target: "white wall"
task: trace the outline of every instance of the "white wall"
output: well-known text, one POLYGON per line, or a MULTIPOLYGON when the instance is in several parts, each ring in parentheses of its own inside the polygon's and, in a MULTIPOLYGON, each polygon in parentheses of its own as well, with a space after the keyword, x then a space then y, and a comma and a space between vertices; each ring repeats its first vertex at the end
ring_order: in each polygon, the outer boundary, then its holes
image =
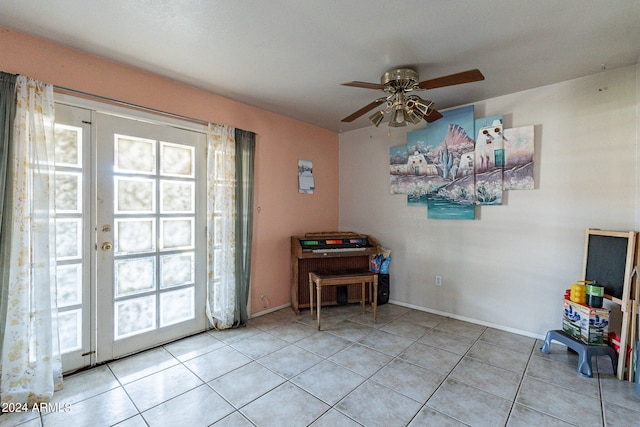
POLYGON ((503 114, 505 128, 535 124, 535 190, 505 192, 504 205, 477 207, 475 221, 427 220, 427 207, 408 207, 405 195, 391 195, 389 191, 389 147, 405 144, 407 128, 389 129, 386 124, 343 133, 340 138, 340 229, 371 234, 392 251, 390 298, 395 302, 533 336, 543 336, 547 330, 561 327, 562 297, 565 289, 582 276, 585 231, 588 227, 626 231, 638 229, 638 153, 638 66, 633 66, 475 103, 475 118, 503 114), (442 286, 435 286, 435 275, 442 275, 442 286))

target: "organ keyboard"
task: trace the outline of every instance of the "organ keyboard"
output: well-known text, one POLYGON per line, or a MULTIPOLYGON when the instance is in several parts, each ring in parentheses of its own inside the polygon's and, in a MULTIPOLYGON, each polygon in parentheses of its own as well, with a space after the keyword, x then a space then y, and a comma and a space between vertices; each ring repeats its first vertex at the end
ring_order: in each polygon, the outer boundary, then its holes
POLYGON ((365 251, 368 249, 366 248, 328 248, 326 249, 312 249, 312 252, 316 253, 347 252, 358 252, 365 251))
MULTIPOLYGON (((366 269, 370 269, 370 256, 378 254, 380 250, 379 244, 373 237, 352 232, 321 232, 317 233, 308 233, 303 236, 291 236, 291 265, 292 271, 291 294, 291 303, 295 313, 299 314, 300 308, 309 308, 309 272, 326 273, 366 269)), ((330 286, 322 289, 322 305, 337 305, 337 287, 330 286)), ((358 287, 347 287, 347 302, 360 302, 362 298, 358 287)))

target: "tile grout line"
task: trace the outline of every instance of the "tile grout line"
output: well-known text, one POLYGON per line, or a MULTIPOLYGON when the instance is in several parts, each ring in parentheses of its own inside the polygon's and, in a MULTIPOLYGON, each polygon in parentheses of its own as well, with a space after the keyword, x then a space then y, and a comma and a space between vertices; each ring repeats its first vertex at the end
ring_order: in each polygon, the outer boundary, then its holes
MULTIPOLYGON (((602 418, 602 425, 605 427, 607 426, 606 418, 605 403, 602 392, 601 371, 598 360, 598 357, 596 357, 596 364, 598 372, 598 391, 600 402, 600 407, 602 418)), ((615 371, 614 374, 615 376, 615 371)))
MULTIPOLYGON (((144 376, 128 382, 124 384, 121 379, 117 376, 109 363, 104 363, 106 369, 113 377, 116 381, 117 386, 92 396, 83 398, 73 404, 77 404, 92 398, 105 395, 108 392, 121 388, 137 413, 125 419, 119 420, 118 422, 131 420, 139 415, 144 424, 148 426, 149 424, 125 387, 125 386, 180 365, 197 378, 201 382, 197 386, 161 402, 146 410, 149 410, 194 390, 204 384, 225 402, 229 404, 231 412, 214 422, 216 423, 232 415, 235 417, 241 417, 253 425, 256 423, 247 418, 241 411, 242 408, 263 397, 282 385, 288 383, 294 387, 326 404, 327 408, 322 413, 317 415, 311 423, 316 422, 330 412, 335 410, 337 413, 331 417, 342 416, 360 425, 363 421, 357 421, 352 416, 360 416, 355 412, 346 413, 338 410, 337 405, 368 382, 392 391, 411 400, 415 401, 415 399, 406 394, 416 395, 422 398, 416 402, 420 403, 422 399, 423 394, 416 394, 410 390, 406 390, 406 393, 395 390, 405 390, 401 385, 394 382, 383 383, 379 383, 374 377, 383 370, 391 367, 394 362, 401 361, 411 365, 420 366, 412 362, 401 357, 409 347, 414 346, 417 342, 432 348, 448 351, 446 348, 428 344, 420 341, 426 336, 434 331, 438 331, 451 334, 453 339, 458 335, 446 330, 436 328, 441 326, 449 319, 457 320, 444 315, 435 325, 427 327, 419 322, 422 318, 414 317, 419 320, 408 320, 407 315, 413 311, 405 311, 399 314, 392 315, 389 312, 385 313, 385 322, 373 326, 368 323, 359 322, 350 318, 356 316, 348 316, 342 320, 349 320, 361 326, 366 327, 364 334, 358 337, 355 341, 347 340, 341 336, 325 331, 321 331, 348 342, 347 346, 327 356, 326 355, 329 349, 325 347, 321 348, 317 347, 318 350, 326 350, 319 353, 307 349, 301 344, 301 341, 314 335, 313 334, 304 336, 292 342, 281 338, 273 333, 276 329, 267 327, 267 324, 263 325, 264 329, 258 326, 253 327, 257 333, 261 332, 267 334, 267 336, 279 339, 284 342, 283 347, 259 356, 255 358, 246 354, 249 361, 243 365, 235 368, 216 377, 217 378, 224 376, 241 368, 252 362, 256 362, 261 367, 281 378, 283 382, 279 384, 275 387, 265 391, 248 402, 236 408, 231 402, 223 397, 209 382, 205 382, 203 378, 197 374, 186 365, 187 362, 219 349, 226 348, 235 350, 241 354, 245 354, 226 341, 231 340, 235 343, 251 338, 252 337, 242 333, 238 335, 240 337, 235 339, 235 335, 228 335, 228 339, 224 341, 218 338, 209 331, 202 332, 210 335, 221 344, 220 347, 213 349, 189 358, 183 361, 179 358, 182 351, 190 350, 184 354, 192 353, 196 353, 202 346, 190 349, 186 346, 177 347, 178 352, 172 352, 163 345, 159 346, 171 356, 167 361, 175 362, 175 364, 145 375, 144 376), (371 366, 376 369, 365 376, 345 366, 338 365, 360 376, 364 379, 351 390, 346 393, 335 394, 339 399, 333 404, 327 402, 293 382, 293 379, 315 367, 319 364, 325 362, 337 363, 329 359, 340 352, 357 346, 385 355, 390 358, 379 367, 371 366), (268 367, 257 359, 265 357, 282 349, 291 346, 306 351, 318 358, 312 365, 306 367, 289 378, 268 367), (406 321, 414 325, 419 325, 427 330, 418 337, 418 329, 406 330, 399 327, 386 329, 382 329, 394 322, 401 321, 406 321), (404 342, 400 341, 403 345, 408 342, 408 345, 396 355, 395 343, 392 339, 383 334, 387 334, 408 340, 404 342), (377 340, 372 338, 372 334, 380 334, 380 340, 384 340, 382 348, 386 351, 380 351, 377 347, 372 347, 377 340), (403 335, 404 331, 410 336, 403 335), (391 354, 386 353, 387 348, 391 354), (389 342, 385 339, 389 338, 389 342)), ((445 413, 428 406, 429 402, 439 390, 443 390, 443 386, 448 379, 455 380, 452 376, 454 371, 466 360, 473 359, 470 354, 471 350, 480 342, 508 349, 514 348, 510 346, 503 347, 504 343, 502 340, 495 340, 491 334, 486 335, 486 339, 482 338, 491 328, 484 326, 480 333, 474 340, 470 342, 468 347, 452 367, 448 371, 445 375, 442 375, 443 379, 434 387, 432 392, 427 396, 416 413, 412 415, 403 412, 404 417, 410 415, 406 423, 409 424, 414 421, 419 414, 426 408, 463 423, 465 422, 445 413), (493 343, 491 341, 497 341, 493 343)), ((530 374, 537 365, 536 352, 538 340, 534 340, 533 344, 528 352, 527 360, 517 385, 511 404, 506 412, 506 417, 504 425, 508 425, 512 417, 516 416, 515 420, 521 419, 523 414, 515 411, 515 406, 520 395, 525 393, 528 389, 524 382, 528 378, 534 378, 530 374)), ((300 317, 284 315, 270 320, 278 324, 276 327, 286 326, 290 323, 314 329, 314 325, 307 322, 300 321, 300 317)), ((605 408, 603 382, 603 378, 609 378, 598 369, 598 397, 600 401, 600 408, 603 426, 607 425, 606 418, 607 412, 605 408)), ((136 367, 133 365, 122 371, 125 375, 130 368, 132 375, 146 371, 150 368, 146 364, 136 367), (133 370, 134 366, 137 370, 133 370)), ((552 418, 558 421, 569 422, 556 416, 520 403, 522 408, 526 408, 552 418)), ((474 359, 491 366, 496 366, 500 368, 491 361, 487 362, 480 359, 474 359)), ((44 415, 41 413, 39 416, 40 425, 45 425, 44 415)), ((308 361, 306 357, 302 359, 306 363, 301 363, 296 369, 302 368, 308 361)), ((475 386, 463 382, 463 384, 470 385, 474 390, 484 391, 475 386)), ((609 408, 609 418, 613 419, 614 412, 609 408)), ((287 333, 287 338, 292 339, 297 336, 287 333)), ((80 394, 73 394, 72 396, 80 396, 80 394)), ((92 369, 100 366, 98 365, 90 368, 92 369)), ((218 368, 212 372, 218 372, 218 368)), ((152 363, 152 365, 157 365, 157 363, 152 363)), ((286 370, 286 372, 291 372, 291 370, 286 370)), ((206 373, 202 370, 201 374, 206 373)), ((457 332, 463 332, 461 329, 457 332)), ((449 343, 442 342, 445 345, 449 343)), ((431 372, 435 372, 428 369, 426 369, 431 372)), ((276 364, 275 367, 281 366, 276 364)), ((330 401, 334 401, 331 397, 330 401)))
MULTIPOLYGON (((566 420, 556 415, 546 412, 542 411, 541 409, 520 403, 520 405, 531 410, 552 418, 560 422, 575 425, 572 421, 566 420)), ((529 365, 532 360, 536 357, 535 352, 536 348, 535 343, 543 340, 537 340, 534 342, 534 346, 532 350, 523 376, 516 395, 516 400, 520 392, 521 387, 529 370, 529 365)), ((538 378, 532 376, 531 378, 536 381, 552 386, 559 387, 565 389, 565 387, 555 384, 544 379, 538 378)), ((551 364, 558 363, 550 359, 546 359, 544 363, 549 363, 551 364)), ((598 384, 598 389, 600 389, 600 384, 598 384)), ((587 394, 583 396, 588 397, 587 394)), ((567 349, 568 352, 571 349, 567 349)), ((515 405, 515 399, 514 401, 514 407, 515 405)), ((600 390, 599 393, 600 396, 600 390)))
POLYGON ((531 350, 529 352, 529 356, 521 377, 515 394, 509 411, 507 415, 507 418, 505 422, 505 426, 507 425, 512 414, 519 394, 530 364, 536 347, 536 341, 534 340, 531 350))
MULTIPOLYGON (((400 357, 404 352, 404 351, 399 354, 392 357, 392 359, 373 373, 357 387, 342 398, 338 403, 343 400, 366 382, 370 380, 383 387, 400 394, 401 395, 415 401, 414 399, 375 381, 373 377, 376 373, 380 371, 397 359, 415 366, 421 367, 400 357)), ((480 338, 486 329, 486 326, 480 335, 479 335, 450 371, 445 375, 443 375, 443 379, 425 401, 420 408, 411 418, 408 422, 407 425, 419 414, 422 409, 426 407, 429 400, 437 391, 447 379, 451 373, 462 360, 471 348, 480 338)), ((419 337, 413 340, 411 344, 406 348, 408 348, 417 343, 422 343, 419 341, 430 332, 435 330, 439 331, 435 328, 450 318, 445 316, 433 326, 429 327, 427 331, 419 337)), ((375 328, 375 330, 384 332, 404 338, 404 336, 384 331, 380 328, 375 328)), ((401 320, 406 313, 403 314, 396 317, 389 323, 391 323, 395 320, 401 320)), ((374 351, 379 351, 371 348, 361 344, 359 344, 374 351)), ((423 368, 430 372, 439 375, 437 372, 430 371, 429 369, 423 368)), ((354 341, 350 346, 359 343, 359 341, 354 341)), ((351 419, 352 418, 337 409, 341 413, 351 419)), ((462 422, 456 418, 446 414, 445 415, 462 422)), ((423 344, 432 347, 425 343, 423 344)), ((433 409, 437 412, 441 412, 439 411, 433 409)), ((410 323, 415 324, 415 322, 410 323)), ((441 350, 448 351, 443 349, 441 350)))
MULTIPOLYGON (((398 356, 394 356, 390 360, 375 371, 367 377, 357 386, 339 399, 335 404, 329 405, 329 409, 319 416, 308 425, 310 425, 315 422, 325 414, 333 409, 344 416, 360 425, 363 425, 349 415, 339 410, 336 406, 363 385, 363 384, 372 379, 373 376, 382 369, 390 364, 398 356)), ((362 375, 361 374, 328 359, 330 357, 355 345, 358 344, 363 347, 382 354, 388 356, 387 354, 371 348, 358 342, 366 336, 377 331, 381 331, 381 328, 371 327, 372 330, 367 333, 367 334, 356 341, 351 341, 349 345, 343 349, 337 352, 330 356, 325 358, 325 360, 338 365, 358 375, 362 375)), ((327 332, 336 337, 344 339, 338 335, 332 334, 331 332, 327 332)), ((363 325, 368 327, 368 325, 360 323, 361 322, 354 321, 355 323, 363 325)), ((380 384, 381 386, 390 390, 395 391, 387 387, 380 384)), ((402 315, 395 317, 394 320, 399 319, 402 315)), ((343 320, 349 320, 349 318, 343 320)), ((414 341, 412 344, 416 342, 414 341)))
MULTIPOLYGON (((395 392, 395 390, 378 383, 374 380, 372 378, 376 373, 383 369, 400 356, 398 355, 392 357, 389 361, 365 378, 360 384, 343 396, 334 404, 329 404, 311 393, 303 389, 300 389, 303 391, 318 399, 329 406, 327 410, 321 414, 308 425, 310 425, 314 423, 329 411, 334 410, 360 425, 363 425, 349 415, 339 410, 336 406, 337 405, 368 381, 371 380, 380 386, 395 392)), ((341 365, 331 360, 330 357, 343 351, 357 344, 367 349, 377 352, 386 356, 392 356, 369 347, 359 342, 362 339, 368 335, 378 331, 390 333, 382 330, 380 327, 370 326, 354 320, 350 320, 351 317, 355 317, 356 315, 348 317, 342 320, 348 320, 361 325, 372 328, 369 332, 355 341, 350 341, 348 346, 327 357, 320 355, 324 360, 342 367, 352 372, 357 375, 361 375, 360 373, 356 372, 349 368, 341 365)), ((335 337, 346 340, 346 339, 325 330, 320 332, 328 333, 335 337)), ((387 322, 385 325, 401 318, 405 313, 402 314, 394 317, 394 318, 391 322, 387 322)), ((411 345, 418 341, 421 337, 412 341, 411 345)), ((310 367, 295 376, 297 376, 313 367, 310 367)), ((291 384, 299 388, 293 381, 291 384)), ((400 393, 399 394, 410 399, 412 399, 400 393)), ((314 327, 313 324, 307 326, 314 327)), ((392 335, 400 336, 401 335, 393 334, 392 335)), ((286 380, 290 382, 291 378, 286 380)), ((316 353, 310 352, 313 354, 318 354, 316 353)))
MULTIPOLYGON (((424 404, 422 408, 426 407, 429 401, 437 392, 447 380, 456 368, 464 359, 471 350, 476 343, 480 341, 480 339, 484 333, 488 329, 485 326, 482 332, 469 347, 461 357, 451 369, 444 377, 443 381, 436 388, 424 404)), ((430 407, 428 408, 432 409, 437 412, 442 413, 448 417, 452 418, 461 423, 466 425, 466 423, 450 414, 445 413, 430 407)), ((440 323, 445 322, 443 321, 449 317, 445 317, 440 323)), ((414 416, 412 419, 416 417, 414 416)))

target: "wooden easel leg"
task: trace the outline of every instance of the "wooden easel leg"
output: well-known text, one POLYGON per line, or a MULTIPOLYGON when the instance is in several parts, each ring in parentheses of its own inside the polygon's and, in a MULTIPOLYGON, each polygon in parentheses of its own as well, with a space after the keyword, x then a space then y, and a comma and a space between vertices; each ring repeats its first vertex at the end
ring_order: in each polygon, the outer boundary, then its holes
POLYGON ((320 323, 321 303, 321 285, 318 281, 318 283, 316 283, 317 297, 316 299, 317 303, 317 327, 319 331, 321 327, 320 323))
POLYGON ((627 350, 629 331, 629 327, 630 305, 625 306, 627 307, 622 307, 623 310, 622 315, 622 322, 620 342, 620 347, 618 361, 617 373, 617 377, 620 381, 625 379, 625 368, 627 356, 627 350))
POLYGON ((309 285, 310 305, 310 313, 312 320, 313 318, 313 314, 314 310, 313 307, 314 303, 313 288, 313 281, 310 274, 309 279, 309 285))
MULTIPOLYGON (((638 267, 640 256, 640 246, 636 250, 636 266, 632 274, 632 278, 635 273, 635 279, 632 283, 633 291, 633 298, 631 302, 632 310, 630 338, 631 355, 629 381, 634 381, 634 376, 638 374, 637 370, 640 370, 640 366, 636 366, 636 372, 632 369, 633 365, 633 362, 637 360, 636 354, 640 351, 637 345, 638 340, 638 336, 640 325, 640 279, 638 276, 638 267)), ((638 235, 638 239, 640 242, 640 232, 638 235)))
MULTIPOLYGON (((638 308, 637 301, 632 301, 632 311, 630 333, 630 338, 629 347, 631 348, 630 357, 631 357, 629 365, 630 365, 628 378, 630 382, 633 382, 635 373, 633 367, 634 362, 636 359, 635 355, 638 351, 636 344, 638 337, 637 332, 638 312, 638 308)), ((640 368, 636 366, 636 370, 640 368)))
POLYGON ((373 290, 373 303, 374 321, 374 325, 377 321, 377 305, 378 285, 378 275, 374 275, 373 290))

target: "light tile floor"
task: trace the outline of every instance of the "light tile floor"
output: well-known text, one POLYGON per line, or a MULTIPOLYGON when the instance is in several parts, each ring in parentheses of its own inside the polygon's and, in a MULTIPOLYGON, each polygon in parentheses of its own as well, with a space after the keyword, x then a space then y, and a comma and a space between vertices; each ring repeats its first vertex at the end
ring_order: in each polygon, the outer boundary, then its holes
POLYGON ((633 384, 615 379, 609 358, 594 359, 594 379, 577 376, 577 355, 555 342, 548 356, 539 351, 542 341, 387 303, 379 307, 378 321, 374 326, 370 310, 362 316, 359 305, 322 308, 323 331, 318 331, 307 309, 296 317, 290 307, 250 320, 247 327, 235 330, 209 331, 66 377, 64 389, 55 394, 50 411, 39 413, 2 414, 0 426, 174 426, 331 426, 528 426, 640 426, 640 401, 633 384))

